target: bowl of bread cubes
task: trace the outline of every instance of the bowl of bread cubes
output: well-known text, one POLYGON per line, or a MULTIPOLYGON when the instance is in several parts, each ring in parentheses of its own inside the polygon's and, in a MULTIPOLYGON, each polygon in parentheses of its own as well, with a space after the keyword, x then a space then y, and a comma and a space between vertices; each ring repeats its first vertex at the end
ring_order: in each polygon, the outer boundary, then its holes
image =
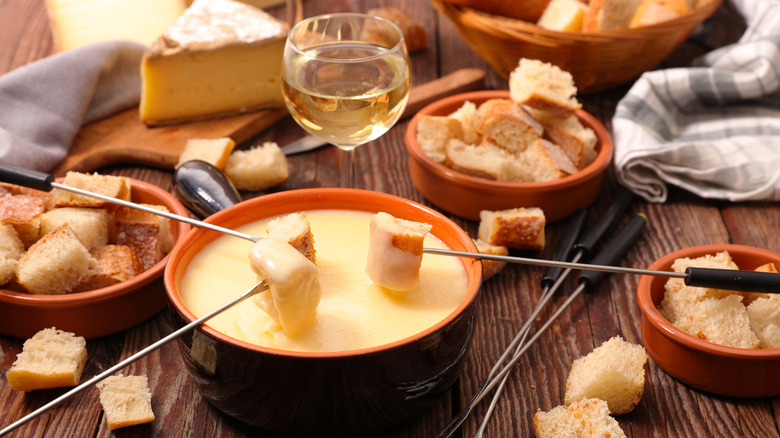
POLYGON ((521 57, 539 59, 556 65, 572 74, 581 93, 595 93, 627 83, 661 63, 686 39, 692 30, 715 12, 723 0, 537 0, 520 2, 511 0, 432 0, 434 7, 451 21, 465 41, 478 54, 500 75, 507 77, 521 57))
POLYGON ((406 144, 410 157, 410 175, 416 187, 425 198, 443 210, 468 220, 479 220, 481 210, 502 210, 521 207, 541 207, 548 221, 556 221, 564 218, 576 210, 590 205, 599 193, 604 173, 612 161, 613 149, 609 134, 600 122, 582 109, 576 98, 577 89, 570 74, 551 64, 537 60, 521 59, 510 77, 508 90, 488 90, 465 93, 447 97, 424 107, 411 119, 406 132, 406 144))
POLYGON ((263 238, 253 241, 198 228, 186 235, 171 253, 164 279, 174 324, 182 326, 263 283, 267 288, 215 317, 177 341, 187 369, 203 396, 225 414, 268 432, 294 436, 351 435, 386 429, 420 415, 457 380, 472 337, 478 292, 482 281, 482 264, 476 259, 422 253, 424 248, 440 248, 476 252, 476 245, 463 229, 434 209, 397 196, 364 190, 317 188, 285 191, 243 201, 208 217, 207 222, 263 238))
MULTIPOLYGON (((704 391, 725 396, 746 398, 775 397, 780 395, 780 381, 776 378, 780 370, 780 297, 776 294, 748 293, 688 286, 679 278, 641 276, 638 287, 638 300, 642 316, 641 330, 643 342, 649 355, 662 369, 681 382, 704 391)), ((682 272, 689 267, 750 270, 775 272, 780 263, 780 254, 765 249, 735 244, 712 244, 692 247, 672 252, 655 261, 648 269, 682 272)))
MULTIPOLYGON (((168 253, 179 238, 189 230, 189 225, 148 213, 59 189, 45 192, 4 183, 0 188, 0 229, 3 250, 0 295, 0 333, 21 338, 28 338, 43 329, 55 327, 88 339, 109 335, 133 327, 165 308, 166 303, 162 277, 168 253)), ((69 172, 59 183, 182 215, 188 215, 186 209, 169 193, 154 185, 143 181, 117 176, 69 172)))

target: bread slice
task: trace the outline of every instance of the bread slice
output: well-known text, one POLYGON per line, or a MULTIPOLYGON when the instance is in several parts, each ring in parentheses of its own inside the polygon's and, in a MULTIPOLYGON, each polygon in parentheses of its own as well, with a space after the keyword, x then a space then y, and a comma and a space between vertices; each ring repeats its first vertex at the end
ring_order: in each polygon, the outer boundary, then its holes
POLYGON ((0 224, 0 285, 5 285, 14 279, 18 261, 24 252, 25 248, 15 229, 10 224, 0 224))
POLYGON ((316 263, 316 251, 314 247, 314 239, 309 220, 304 212, 298 212, 271 220, 267 226, 267 232, 269 237, 286 241, 313 263, 316 263))
POLYGON ((64 223, 68 223, 76 233, 83 244, 88 249, 107 244, 108 240, 109 216, 107 210, 100 208, 63 207, 47 211, 41 215, 41 235, 45 235, 57 228, 64 223))
POLYGON ((516 68, 510 73, 509 84, 511 99, 520 104, 555 113, 562 117, 567 117, 582 107, 576 98, 577 90, 572 75, 555 65, 537 60, 521 58, 516 68))
POLYGON ((40 216, 45 212, 45 204, 42 198, 26 195, 4 195, 0 197, 0 223, 9 224, 14 227, 19 237, 27 247, 33 244, 40 236, 40 216))
POLYGON ((492 245, 503 246, 510 248, 520 249, 541 250, 545 245, 545 230, 546 220, 542 209, 536 207, 524 208, 519 208, 496 211, 484 210, 480 212, 480 220, 477 238, 492 245))
POLYGON ((519 104, 508 99, 501 101, 495 102, 487 108, 482 109, 480 113, 480 120, 479 131, 483 136, 487 136, 498 146, 514 154, 523 152, 530 144, 541 138, 543 131, 542 125, 519 104))
POLYGON ((18 356, 6 375, 8 382, 14 390, 25 392, 40 389, 74 386, 78 384, 87 358, 86 342, 84 338, 52 327, 39 331, 24 343, 22 352, 18 356))
POLYGON ((567 406, 558 406, 547 412, 537 411, 533 418, 534 430, 537 438, 620 438, 626 436, 617 421, 610 416, 609 408, 604 400, 596 399, 585 399, 567 406))
POLYGON ((110 233, 110 241, 118 245, 124 245, 134 249, 145 271, 151 268, 165 256, 169 238, 164 235, 162 217, 132 208, 121 206, 114 212, 114 219, 110 233))
POLYGON ((621 337, 617 336, 605 342, 587 355, 574 361, 567 379, 564 403, 569 405, 585 399, 597 398, 607 402, 611 414, 622 414, 632 411, 639 402, 644 392, 645 376, 644 367, 647 361, 647 355, 643 346, 626 342, 621 337))
POLYGON ((417 287, 419 280, 419 271, 422 263, 424 239, 433 227, 429 224, 399 219, 385 212, 376 213, 370 222, 369 245, 366 268, 369 278, 377 285, 397 291, 410 291, 417 287))
POLYGON ((446 146, 452 139, 463 140, 464 136, 464 131, 461 123, 458 118, 441 116, 434 116, 422 114, 418 117, 417 133, 416 137, 418 144, 423 152, 433 160, 439 163, 445 162, 446 154, 446 146))
POLYGON ((118 375, 108 377, 97 384, 100 402, 103 408, 109 429, 113 430, 124 427, 152 422, 155 418, 151 403, 152 397, 147 378, 146 376, 129 376, 118 375))
POLYGON ((774 294, 769 294, 768 296, 759 298, 755 300, 747 306, 747 312, 752 330, 755 332, 759 340, 759 348, 763 349, 774 348, 780 348, 780 295, 774 294))
MULTIPOLYGON (((131 200, 131 183, 130 178, 106 175, 101 175, 96 173, 88 174, 70 171, 67 174, 62 184, 106 196, 127 201, 131 200)), ((100 207, 107 206, 108 202, 95 198, 81 195, 59 189, 54 189, 51 193, 52 201, 55 207, 100 207)))
POLYGON ((288 178, 289 172, 287 158, 275 142, 267 142, 260 146, 255 147, 246 151, 234 151, 228 158, 224 171, 236 188, 240 190, 253 191, 259 191, 283 183, 288 178))
POLYGON ((641 0, 629 24, 629 28, 635 28, 647 26, 671 20, 689 14, 692 9, 687 0, 641 0))
POLYGON ((128 246, 120 245, 102 245, 91 249, 90 254, 98 261, 93 275, 74 289, 74 292, 93 290, 114 285, 130 279, 138 275, 144 271, 143 266, 134 249, 128 246))
POLYGON ((577 33, 582 31, 583 18, 587 10, 587 4, 578 0, 551 0, 540 17, 536 24, 545 29, 563 32, 577 33))
MULTIPOLYGON (((485 281, 497 274, 506 266, 507 262, 482 259, 482 280, 485 281)), ((508 248, 504 246, 493 245, 478 239, 472 239, 477 247, 478 252, 485 254, 508 256, 508 248)))
POLYGON ((56 295, 70 293, 80 284, 93 275, 97 261, 89 252, 68 223, 64 223, 58 228, 44 236, 29 248, 27 252, 19 259, 16 276, 19 284, 27 291, 36 294, 56 295))
POLYGON ((185 162, 193 160, 201 160, 211 164, 219 169, 223 169, 228 158, 235 146, 235 142, 231 139, 227 137, 212 139, 188 139, 175 167, 177 168, 185 162))
POLYGON ((588 5, 588 9, 583 19, 583 32, 588 33, 595 33, 608 30, 623 29, 629 28, 631 22, 637 10, 641 0, 591 0, 588 5))

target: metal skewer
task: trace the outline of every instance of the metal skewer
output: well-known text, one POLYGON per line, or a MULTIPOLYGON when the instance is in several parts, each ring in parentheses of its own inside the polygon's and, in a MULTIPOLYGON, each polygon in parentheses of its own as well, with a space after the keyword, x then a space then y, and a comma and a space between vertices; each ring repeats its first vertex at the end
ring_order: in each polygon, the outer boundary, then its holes
POLYGON ((195 320, 157 341, 97 375, 73 388, 69 391, 15 422, 0 431, 0 438, 68 400, 77 394, 103 380, 118 371, 197 327, 218 314, 254 295, 267 289, 268 285, 265 281, 261 281, 251 288, 236 298, 205 315, 195 320))

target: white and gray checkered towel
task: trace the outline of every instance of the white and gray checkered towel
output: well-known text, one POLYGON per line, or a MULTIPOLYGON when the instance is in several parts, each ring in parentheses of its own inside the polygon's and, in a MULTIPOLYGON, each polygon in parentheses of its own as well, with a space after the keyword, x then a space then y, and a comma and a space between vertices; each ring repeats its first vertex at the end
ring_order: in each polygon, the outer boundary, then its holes
POLYGON ((667 184, 678 186, 705 198, 735 201, 756 200, 780 200, 780 0, 732 0, 749 27, 738 42, 711 52, 696 61, 691 68, 678 68, 654 71, 643 74, 619 103, 613 121, 616 171, 620 182, 650 202, 665 202, 668 190, 667 184))

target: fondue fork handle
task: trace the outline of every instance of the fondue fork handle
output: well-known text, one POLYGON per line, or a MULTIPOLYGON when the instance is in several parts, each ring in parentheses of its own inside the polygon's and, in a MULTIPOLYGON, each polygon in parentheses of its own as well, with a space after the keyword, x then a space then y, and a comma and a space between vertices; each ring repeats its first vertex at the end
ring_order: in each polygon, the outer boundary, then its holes
POLYGON ((184 326, 134 354, 99 374, 73 388, 64 394, 8 426, 0 431, 0 438, 68 400, 79 393, 101 381, 134 362, 142 358, 186 333, 194 329, 213 317, 244 300, 269 288, 265 281, 261 281, 251 288, 236 298, 216 309, 184 326))
POLYGON ((204 228, 255 242, 264 237, 251 236, 247 234, 201 221, 148 207, 135 203, 107 196, 93 192, 57 183, 51 175, 45 173, 4 164, 0 164, 0 180, 13 184, 48 192, 55 188, 116 204, 186 223, 200 228, 204 228))

